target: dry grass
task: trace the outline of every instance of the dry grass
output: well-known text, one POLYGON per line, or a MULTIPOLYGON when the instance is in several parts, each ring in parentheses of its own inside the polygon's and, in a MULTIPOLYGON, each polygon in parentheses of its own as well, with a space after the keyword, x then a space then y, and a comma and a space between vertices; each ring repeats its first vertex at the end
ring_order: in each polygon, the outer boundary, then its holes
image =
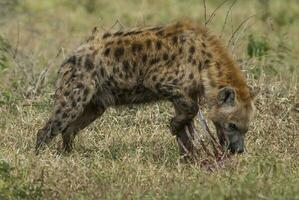
MULTIPOLYGON (((247 152, 243 155, 233 158, 230 164, 212 173, 205 171, 194 165, 180 163, 175 140, 168 130, 167 123, 173 112, 170 103, 160 103, 144 106, 125 107, 117 109, 112 108, 93 124, 79 134, 74 152, 69 155, 60 154, 57 148, 61 141, 59 137, 45 153, 35 157, 33 152, 36 132, 43 124, 51 109, 51 97, 57 69, 60 63, 69 52, 80 43, 95 25, 108 29, 118 18, 121 22, 114 27, 163 23, 187 16, 202 22, 204 18, 202 1, 156 0, 131 1, 97 0, 82 1, 60 0, 47 1, 23 0, 1 0, 0 5, 0 138, 0 199, 185 199, 299 199, 299 97, 298 93, 299 69, 297 56, 299 52, 298 4, 293 0, 282 1, 278 0, 238 1, 226 19, 226 15, 233 1, 229 1, 217 11, 215 16, 208 26, 215 32, 220 34, 225 20, 226 24, 221 38, 227 41, 241 22, 249 16, 256 15, 244 24, 234 38, 231 48, 236 58, 244 70, 251 85, 261 87, 261 92, 256 101, 257 113, 247 138, 247 152)), ((207 16, 211 13, 222 1, 207 1, 207 16)))

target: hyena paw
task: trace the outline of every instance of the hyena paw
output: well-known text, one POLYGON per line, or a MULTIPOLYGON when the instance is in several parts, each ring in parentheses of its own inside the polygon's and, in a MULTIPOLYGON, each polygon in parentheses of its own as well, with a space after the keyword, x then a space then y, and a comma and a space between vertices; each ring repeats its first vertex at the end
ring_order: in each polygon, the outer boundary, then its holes
POLYGON ((35 151, 36 155, 39 154, 39 151, 44 149, 47 143, 47 141, 49 137, 46 133, 47 132, 42 131, 44 130, 42 129, 38 131, 36 141, 35 151))
POLYGON ((174 120, 176 119, 171 119, 170 122, 170 130, 173 135, 178 136, 179 136, 180 132, 181 132, 181 128, 180 124, 179 124, 174 120))

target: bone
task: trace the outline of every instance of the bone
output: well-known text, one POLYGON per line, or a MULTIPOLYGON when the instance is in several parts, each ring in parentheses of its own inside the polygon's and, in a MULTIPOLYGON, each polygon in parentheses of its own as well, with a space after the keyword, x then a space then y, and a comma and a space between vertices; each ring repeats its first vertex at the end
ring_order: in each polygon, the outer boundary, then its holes
MULTIPOLYGON (((197 152, 199 152, 199 146, 200 144, 202 148, 207 156, 207 159, 206 159, 201 162, 201 166, 206 169, 210 171, 212 170, 212 168, 216 167, 214 163, 216 163, 218 167, 219 166, 223 166, 226 159, 227 159, 231 156, 225 152, 225 151, 219 143, 215 136, 212 133, 208 126, 205 118, 201 110, 199 110, 198 119, 205 133, 205 135, 199 133, 195 128, 193 123, 188 124, 185 128, 185 131, 197 152), (204 139, 204 137, 208 137, 209 139, 208 140, 209 142, 207 145, 204 139), (213 152, 213 154, 208 147, 209 143, 212 146, 213 152)), ((187 148, 186 150, 185 148, 186 152, 188 152, 187 148)))

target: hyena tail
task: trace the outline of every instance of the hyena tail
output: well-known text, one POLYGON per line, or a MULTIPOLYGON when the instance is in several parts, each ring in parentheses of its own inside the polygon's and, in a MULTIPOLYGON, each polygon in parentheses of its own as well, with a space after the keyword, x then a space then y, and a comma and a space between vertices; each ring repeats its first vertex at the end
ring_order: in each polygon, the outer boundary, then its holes
MULTIPOLYGON (((50 143, 51 140, 61 132, 67 129, 69 125, 77 119, 83 112, 85 107, 88 105, 95 94, 96 90, 96 81, 92 79, 91 72, 86 71, 85 64, 81 66, 78 62, 71 59, 62 65, 59 73, 59 77, 57 83, 57 88, 55 93, 55 97, 54 110, 50 118, 46 123, 43 128, 39 130, 37 134, 36 147, 36 154, 45 146, 50 143)), ((91 63, 89 60, 89 66, 91 63)))

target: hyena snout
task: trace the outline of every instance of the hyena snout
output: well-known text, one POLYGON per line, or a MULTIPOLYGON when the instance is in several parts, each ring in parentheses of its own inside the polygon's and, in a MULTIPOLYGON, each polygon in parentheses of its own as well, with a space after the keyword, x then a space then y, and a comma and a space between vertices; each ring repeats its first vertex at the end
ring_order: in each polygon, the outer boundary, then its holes
POLYGON ((244 136, 239 134, 235 134, 233 135, 228 137, 228 149, 231 153, 235 154, 237 153, 239 154, 244 152, 245 145, 244 144, 244 136))
POLYGON ((240 141, 232 143, 229 144, 228 149, 229 149, 231 153, 236 154, 236 153, 240 154, 244 152, 244 147, 245 149, 244 144, 244 140, 240 140, 240 141))

